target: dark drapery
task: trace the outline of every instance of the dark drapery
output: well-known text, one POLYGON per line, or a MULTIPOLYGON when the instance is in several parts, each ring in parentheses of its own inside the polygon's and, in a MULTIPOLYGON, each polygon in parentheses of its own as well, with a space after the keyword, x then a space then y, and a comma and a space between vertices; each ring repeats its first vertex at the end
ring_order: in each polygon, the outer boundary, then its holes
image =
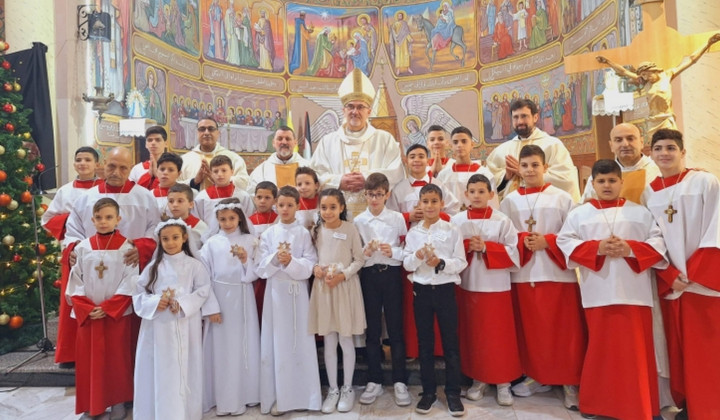
POLYGON ((15 76, 22 87, 21 93, 23 97, 23 107, 33 109, 28 122, 32 131, 32 136, 37 145, 41 155, 42 162, 48 170, 42 175, 41 179, 36 181, 43 190, 50 189, 56 187, 55 165, 54 134, 46 59, 47 46, 39 42, 34 42, 31 49, 21 51, 5 55, 5 59, 10 62, 15 76))

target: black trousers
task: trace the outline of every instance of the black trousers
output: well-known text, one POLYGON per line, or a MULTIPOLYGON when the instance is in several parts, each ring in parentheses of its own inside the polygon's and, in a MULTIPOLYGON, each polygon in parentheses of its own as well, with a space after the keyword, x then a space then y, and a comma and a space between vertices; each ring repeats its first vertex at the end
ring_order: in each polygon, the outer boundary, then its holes
POLYGON ((391 347, 392 369, 392 377, 393 383, 398 382, 406 383, 407 379, 405 355, 406 357, 403 328, 402 291, 402 275, 400 266, 377 265, 361 268, 360 276, 367 324, 366 337, 366 351, 368 367, 368 378, 370 382, 383 384, 383 377, 381 365, 382 355, 381 335, 382 331, 382 316, 384 310, 387 331, 391 347))
POLYGON ((456 285, 452 283, 437 285, 424 285, 413 283, 414 301, 414 312, 418 338, 421 378, 423 393, 436 393, 436 377, 434 367, 434 345, 435 341, 434 328, 434 318, 436 315, 440 332, 445 362, 446 376, 445 395, 459 395, 461 375, 458 332, 458 312, 455 289, 456 285))

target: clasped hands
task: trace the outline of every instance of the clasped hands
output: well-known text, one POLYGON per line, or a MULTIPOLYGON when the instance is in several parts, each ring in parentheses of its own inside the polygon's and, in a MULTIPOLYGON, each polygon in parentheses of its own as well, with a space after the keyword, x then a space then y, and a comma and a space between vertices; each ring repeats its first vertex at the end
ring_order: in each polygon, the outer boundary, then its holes
POLYGON ((416 250, 415 256, 419 259, 424 260, 427 265, 434 268, 439 264, 441 260, 434 252, 430 252, 426 251, 425 247, 416 250))
POLYGON ((547 240, 546 240, 544 235, 538 232, 529 232, 527 236, 525 237, 523 242, 526 248, 534 252, 546 249, 548 246, 547 240))
POLYGON ((371 240, 366 246, 363 251, 364 255, 367 257, 371 257, 374 252, 378 251, 384 256, 388 258, 392 256, 392 249, 389 243, 382 243, 378 240, 371 240))
POLYGON ((603 255, 608 256, 614 258, 620 258, 629 257, 632 251, 630 245, 624 240, 612 234, 610 237, 599 242, 598 255, 603 255))
POLYGON ((341 271, 337 269, 333 266, 325 266, 315 265, 313 272, 316 280, 320 280, 322 281, 331 288, 335 287, 346 279, 345 274, 341 271))

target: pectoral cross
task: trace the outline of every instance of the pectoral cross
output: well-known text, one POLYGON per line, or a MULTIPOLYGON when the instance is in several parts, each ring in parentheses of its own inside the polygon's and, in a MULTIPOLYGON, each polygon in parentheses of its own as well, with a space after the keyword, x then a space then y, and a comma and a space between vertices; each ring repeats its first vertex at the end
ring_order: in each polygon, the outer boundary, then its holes
POLYGON ((104 263, 102 260, 101 263, 93 268, 98 272, 99 276, 99 279, 103 279, 103 274, 106 269, 108 269, 108 267, 104 265, 104 263))
POLYGON ((669 224, 673 222, 673 215, 677 213, 678 213, 678 211, 674 209, 672 204, 669 204, 668 208, 663 212, 666 214, 667 214, 669 224))
POLYGON ((350 157, 345 163, 345 165, 350 166, 350 172, 358 172, 359 166, 363 165, 363 166, 368 164, 367 158, 361 158, 361 152, 352 152, 350 157))
POLYGON ((530 218, 524 221, 527 224, 528 228, 528 232, 532 232, 533 230, 533 226, 537 223, 531 214, 530 218))

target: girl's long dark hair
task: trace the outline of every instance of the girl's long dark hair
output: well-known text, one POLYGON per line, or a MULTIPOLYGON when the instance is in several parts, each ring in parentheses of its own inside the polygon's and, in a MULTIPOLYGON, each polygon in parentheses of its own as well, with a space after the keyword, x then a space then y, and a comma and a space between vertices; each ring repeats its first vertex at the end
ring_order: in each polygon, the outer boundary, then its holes
MULTIPOLYGON (((338 189, 334 188, 323 189, 319 194, 318 199, 319 204, 324 196, 331 196, 336 197, 339 203, 343 208, 338 218, 343 221, 347 221, 347 207, 343 192, 338 189)), ((314 245, 317 240, 318 235, 320 226, 324 223, 322 217, 318 217, 318 219, 312 230, 312 239, 314 245)))
MULTIPOLYGON (((238 206, 232 209, 228 209, 235 212, 239 217, 239 224, 238 226, 241 233, 246 234, 250 233, 248 224, 247 219, 243 211, 238 206)), ((231 197, 220 200, 217 204, 240 204, 240 200, 236 197, 231 197)), ((216 211, 215 214, 217 218, 218 211, 216 211)))
MULTIPOLYGON (((148 283, 145 287, 146 292, 151 294, 154 293, 154 284, 156 283, 158 275, 158 268, 162 261, 165 253, 160 238, 162 231, 169 227, 176 226, 182 229, 182 235, 187 235, 187 229, 185 226, 178 224, 169 224, 161 229, 158 233, 158 245, 159 249, 156 258, 150 267, 150 271, 149 275, 150 279, 148 283)), ((182 244, 182 251, 189 256, 194 258, 189 245, 189 238, 182 244)))

